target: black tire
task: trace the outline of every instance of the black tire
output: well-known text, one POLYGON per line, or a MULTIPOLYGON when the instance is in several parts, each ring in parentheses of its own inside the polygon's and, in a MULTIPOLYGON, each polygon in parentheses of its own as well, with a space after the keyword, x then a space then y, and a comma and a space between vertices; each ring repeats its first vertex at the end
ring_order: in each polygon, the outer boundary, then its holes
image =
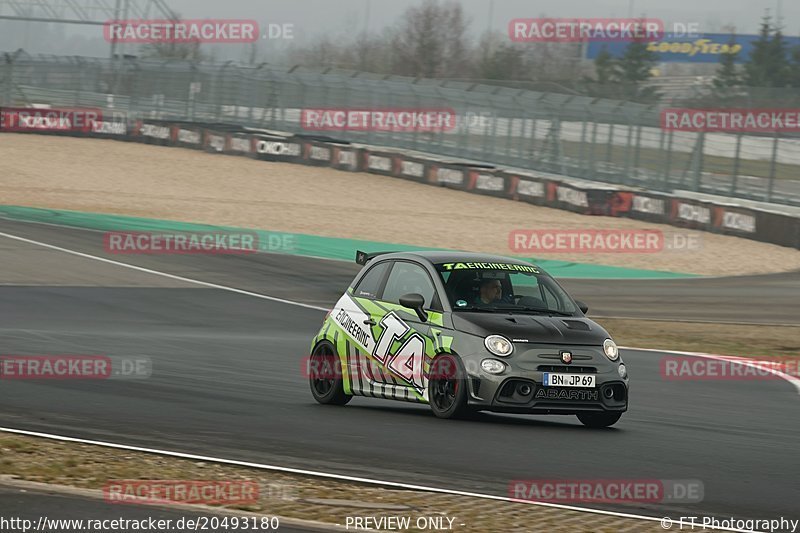
POLYGON ((616 423, 621 417, 623 413, 594 413, 589 412, 576 415, 580 422, 586 426, 592 428, 602 428, 609 427, 616 423))
POLYGON ((310 388, 313 396, 318 403, 332 405, 346 405, 353 397, 345 393, 343 384, 341 362, 333 345, 328 342, 324 341, 317 345, 309 359, 308 370, 310 388))
POLYGON ((442 354, 434 358, 430 367, 430 378, 428 382, 428 398, 431 409, 435 416, 446 419, 453 419, 464 418, 471 414, 467 401, 468 395, 466 373, 458 355, 442 354))

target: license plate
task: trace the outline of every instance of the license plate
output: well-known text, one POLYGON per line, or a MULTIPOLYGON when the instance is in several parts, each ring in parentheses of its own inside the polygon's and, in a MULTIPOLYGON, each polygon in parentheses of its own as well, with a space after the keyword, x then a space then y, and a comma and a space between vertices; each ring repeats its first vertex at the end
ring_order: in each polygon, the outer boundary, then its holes
POLYGON ((547 372, 543 374, 543 385, 546 387, 571 387, 594 388, 596 385, 596 375, 592 374, 574 374, 552 373, 547 372))

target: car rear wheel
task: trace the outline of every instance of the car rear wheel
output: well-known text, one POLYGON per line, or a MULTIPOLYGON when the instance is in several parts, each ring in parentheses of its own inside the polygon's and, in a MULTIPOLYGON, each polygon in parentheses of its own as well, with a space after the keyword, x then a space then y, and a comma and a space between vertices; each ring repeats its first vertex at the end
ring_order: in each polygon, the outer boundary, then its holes
POLYGON ((431 364, 430 371, 430 378, 428 384, 428 396, 431 409, 438 418, 461 418, 470 413, 467 403, 467 389, 466 374, 458 356, 447 354, 443 354, 436 357, 431 364))
POLYGON ((316 346, 309 360, 308 374, 312 394, 317 402, 322 404, 339 405, 346 405, 353 397, 345 393, 343 384, 341 362, 333 346, 327 342, 322 342, 316 346))
POLYGON ((611 426, 617 422, 621 418, 622 414, 620 413, 582 413, 575 416, 586 426, 592 428, 603 428, 611 426))

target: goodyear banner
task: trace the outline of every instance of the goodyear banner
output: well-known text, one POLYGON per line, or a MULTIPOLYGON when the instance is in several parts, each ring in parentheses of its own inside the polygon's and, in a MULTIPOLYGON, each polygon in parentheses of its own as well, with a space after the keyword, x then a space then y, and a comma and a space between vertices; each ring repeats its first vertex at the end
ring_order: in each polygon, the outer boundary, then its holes
MULTIPOLYGON (((746 63, 753 49, 753 43, 760 38, 756 35, 706 34, 701 35, 674 37, 666 36, 662 39, 648 43, 648 49, 658 54, 660 62, 713 63, 719 63, 721 54, 732 52, 738 52, 737 63, 746 63)), ((630 43, 624 42, 596 42, 588 42, 586 59, 595 59, 604 48, 614 57, 621 57, 630 43)), ((800 45, 800 37, 784 37, 789 53, 794 48, 800 45)))

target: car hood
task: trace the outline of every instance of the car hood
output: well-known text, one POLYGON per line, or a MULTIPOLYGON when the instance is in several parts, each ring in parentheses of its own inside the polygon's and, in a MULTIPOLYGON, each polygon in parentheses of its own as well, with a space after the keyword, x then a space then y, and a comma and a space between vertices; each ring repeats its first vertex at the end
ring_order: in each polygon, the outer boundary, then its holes
POLYGON ((576 317, 563 317, 539 315, 496 313, 465 312, 452 314, 454 329, 480 336, 486 336, 496 334, 505 336, 514 342, 549 343, 596 345, 601 345, 605 339, 610 337, 606 330, 588 318, 580 316, 576 317))

